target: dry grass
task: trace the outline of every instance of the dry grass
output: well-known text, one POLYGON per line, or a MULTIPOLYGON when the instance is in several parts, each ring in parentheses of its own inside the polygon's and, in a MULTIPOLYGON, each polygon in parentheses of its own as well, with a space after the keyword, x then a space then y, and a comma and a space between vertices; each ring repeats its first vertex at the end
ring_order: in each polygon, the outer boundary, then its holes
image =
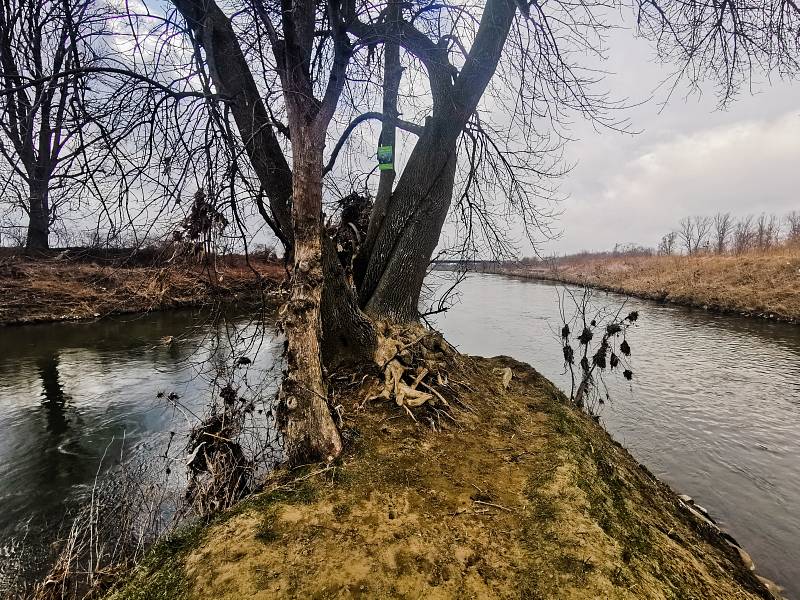
POLYGON ((684 598, 749 599, 770 597, 728 544, 685 509, 669 489, 653 478, 590 419, 566 406, 564 396, 530 367, 507 358, 465 360, 451 372, 451 385, 461 386, 461 400, 473 410, 457 412, 458 423, 437 432, 411 419, 393 401, 356 409, 369 392, 369 384, 336 395, 346 409, 345 424, 349 444, 340 463, 276 473, 264 493, 249 499, 208 527, 162 546, 109 597, 114 600, 159 599, 324 598, 610 598, 651 599, 684 598), (514 376, 506 390, 499 374, 511 368, 514 376))
POLYGON ((737 256, 719 256, 715 255, 589 259, 562 265, 555 271, 536 271, 523 268, 507 268, 505 273, 582 284, 656 300, 793 322, 800 322, 800 246, 788 247, 737 256))
POLYGON ((262 293, 275 287, 283 276, 282 266, 272 263, 254 263, 252 269, 241 260, 230 260, 218 266, 216 272, 195 263, 185 263, 167 266, 111 265, 82 260, 67 260, 55 258, 29 258, 20 256, 0 258, 0 325, 99 318, 114 314, 169 309, 211 304, 216 300, 230 301, 260 298, 262 293))

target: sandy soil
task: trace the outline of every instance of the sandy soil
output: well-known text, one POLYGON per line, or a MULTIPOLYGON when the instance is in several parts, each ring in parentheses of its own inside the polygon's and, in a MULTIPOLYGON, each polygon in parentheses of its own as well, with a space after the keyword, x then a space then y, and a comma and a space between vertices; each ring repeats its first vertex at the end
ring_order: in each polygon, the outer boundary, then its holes
POLYGON ((155 548, 151 556, 109 596, 115 600, 145 599, 342 598, 533 598, 728 599, 770 598, 767 591, 731 545, 634 460, 590 419, 567 406, 563 395, 531 367, 507 358, 479 359, 460 357, 450 371, 450 394, 455 423, 443 419, 441 432, 413 421, 392 402, 359 407, 367 391, 356 374, 351 387, 338 389, 335 396, 345 408, 346 451, 338 463, 277 472, 262 492, 204 527, 195 527, 155 548), (495 369, 513 369, 513 378, 507 391, 495 369), (455 409, 454 393, 465 408, 455 409))

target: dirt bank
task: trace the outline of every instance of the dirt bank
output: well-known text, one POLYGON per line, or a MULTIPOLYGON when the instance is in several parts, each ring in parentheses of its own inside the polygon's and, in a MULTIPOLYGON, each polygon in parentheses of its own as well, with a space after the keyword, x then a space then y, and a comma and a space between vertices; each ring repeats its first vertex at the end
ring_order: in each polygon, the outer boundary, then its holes
POLYGON ((496 271, 510 275, 588 285, 601 289, 654 300, 793 323, 800 323, 800 246, 738 256, 683 256, 586 259, 558 265, 555 269, 540 269, 521 266, 508 266, 496 271))
POLYGON ((336 398, 344 408, 345 453, 338 463, 277 472, 262 492, 204 526, 196 526, 162 544, 107 597, 116 600, 146 599, 339 598, 682 598, 770 598, 769 592, 742 560, 739 551, 633 459, 594 422, 566 405, 564 396, 532 368, 508 358, 474 359, 460 357, 450 371, 450 383, 464 407, 452 410, 456 423, 443 419, 441 432, 414 421, 392 402, 359 407, 366 393, 359 375, 349 389, 337 389, 336 398), (504 390, 498 370, 513 369, 510 387, 504 390))
POLYGON ((215 270, 191 262, 178 265, 154 266, 153 262, 68 254, 64 256, 37 257, 9 256, 0 257, 0 325, 99 318, 115 314, 201 306, 219 301, 260 300, 264 293, 276 288, 283 277, 283 268, 279 264, 252 260, 249 266, 241 257, 234 257, 220 262, 215 270))

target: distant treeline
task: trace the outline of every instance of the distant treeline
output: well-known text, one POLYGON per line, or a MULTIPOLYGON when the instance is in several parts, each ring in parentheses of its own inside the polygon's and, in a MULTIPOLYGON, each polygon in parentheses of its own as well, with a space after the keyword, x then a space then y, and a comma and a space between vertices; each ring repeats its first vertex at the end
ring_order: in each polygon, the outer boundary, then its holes
POLYGON ((762 213, 758 216, 749 215, 736 219, 728 212, 720 212, 712 216, 690 216, 682 219, 677 230, 671 231, 664 235, 658 244, 657 253, 661 255, 669 255, 681 253, 689 255, 704 253, 723 254, 727 253, 740 254, 752 251, 761 251, 768 250, 783 243, 800 243, 800 211, 793 211, 781 217, 771 214, 762 213))
POLYGON ((785 244, 800 244, 800 211, 792 211, 781 217, 773 214, 748 215, 737 219, 728 212, 719 212, 712 216, 689 216, 680 220, 678 228, 665 234, 655 248, 636 244, 616 244, 612 251, 583 251, 558 257, 524 257, 518 262, 524 265, 546 267, 583 262, 590 259, 602 259, 656 256, 711 254, 741 254, 754 251, 766 251, 785 244))

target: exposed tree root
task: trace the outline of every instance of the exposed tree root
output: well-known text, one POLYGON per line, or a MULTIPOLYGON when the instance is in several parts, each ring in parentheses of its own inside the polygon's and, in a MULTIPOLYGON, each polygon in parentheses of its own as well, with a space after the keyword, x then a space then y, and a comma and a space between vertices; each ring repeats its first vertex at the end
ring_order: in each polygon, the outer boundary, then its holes
POLYGON ((378 332, 378 344, 374 360, 383 373, 382 387, 376 392, 372 389, 365 401, 382 400, 394 400, 398 406, 403 407, 411 419, 418 420, 413 410, 425 405, 431 412, 426 416, 434 428, 442 416, 455 422, 449 402, 438 388, 450 388, 446 366, 447 362, 458 353, 444 340, 440 333, 427 329, 420 325, 398 326, 380 322, 376 328, 378 332))

